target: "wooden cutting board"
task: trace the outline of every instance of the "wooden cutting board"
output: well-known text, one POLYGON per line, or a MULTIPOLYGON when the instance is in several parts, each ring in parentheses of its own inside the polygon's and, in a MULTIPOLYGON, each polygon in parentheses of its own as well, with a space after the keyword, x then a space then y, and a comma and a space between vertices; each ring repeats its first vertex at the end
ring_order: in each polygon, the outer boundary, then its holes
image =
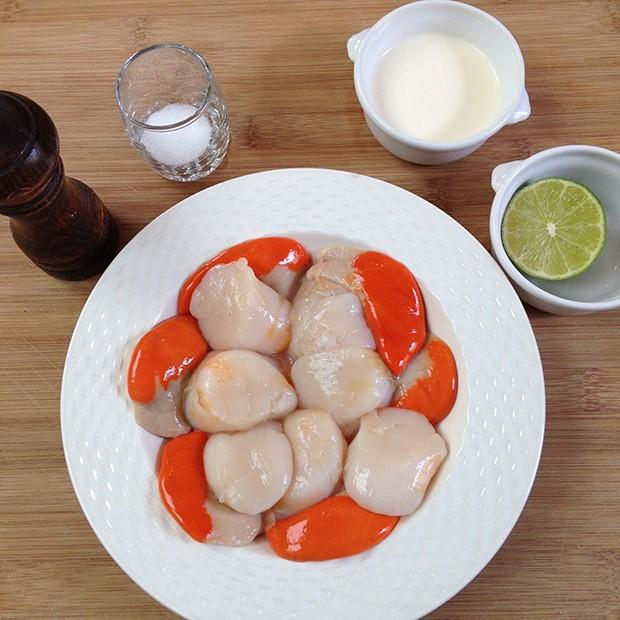
MULTIPOLYGON (((374 176, 418 193, 457 219, 488 247, 488 217, 493 195, 489 182, 491 170, 498 163, 523 158, 547 147, 570 143, 593 144, 620 151, 620 4, 617 0, 475 1, 476 5, 493 13, 513 32, 522 47, 533 114, 527 122, 504 129, 484 147, 463 161, 434 169, 410 165, 386 153, 369 134, 352 87, 352 68, 344 50, 348 36, 370 25, 398 3, 362 0, 273 2, 245 0, 223 2, 139 0, 0 0, 0 87, 27 95, 41 104, 57 122, 66 171, 93 186, 119 222, 123 244, 161 212, 193 192, 232 177, 278 167, 316 166, 343 169, 374 176), (129 147, 114 104, 114 75, 124 59, 139 48, 161 41, 183 42, 204 53, 225 93, 232 124, 232 146, 227 160, 209 180, 189 185, 175 185, 153 174, 129 147)), ((620 312, 582 317, 557 317, 529 309, 545 368, 548 402, 546 438, 539 473, 528 503, 512 535, 486 569, 456 597, 430 616, 435 619, 521 618, 620 619, 620 312)), ((69 284, 55 281, 32 266, 13 244, 6 220, 0 221, 0 399, 2 427, 0 458, 0 618, 62 617, 168 617, 172 615, 138 588, 112 561, 91 531, 74 496, 63 459, 59 423, 59 391, 65 353, 76 318, 96 280, 69 284)))

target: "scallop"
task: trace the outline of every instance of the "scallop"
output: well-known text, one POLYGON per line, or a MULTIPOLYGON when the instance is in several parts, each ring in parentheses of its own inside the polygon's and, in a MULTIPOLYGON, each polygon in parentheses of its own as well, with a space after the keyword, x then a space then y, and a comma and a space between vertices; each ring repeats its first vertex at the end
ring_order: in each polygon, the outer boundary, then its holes
POLYGON ((294 361, 289 353, 290 352, 284 352, 277 355, 268 358, 277 370, 286 378, 289 383, 291 383, 290 377, 291 369, 292 365, 294 361))
POLYGON ((345 293, 340 295, 328 296, 320 296, 316 295, 295 301, 290 315, 291 325, 291 341, 289 347, 289 352, 294 359, 309 353, 324 351, 347 347, 376 348, 373 336, 365 321, 361 304, 357 296, 352 293, 345 293))
POLYGON ((299 287, 300 281, 304 274, 304 271, 295 271, 287 266, 278 264, 268 273, 261 276, 261 280, 272 288, 281 295, 286 298, 291 299, 299 287))
POLYGON ((231 546, 242 546, 251 543, 261 531, 262 525, 261 515, 252 515, 240 513, 221 503, 210 493, 205 503, 205 507, 212 521, 212 529, 206 540, 207 543, 231 546))
POLYGON ((244 430, 267 420, 281 418, 296 409, 297 397, 295 391, 275 366, 273 361, 251 351, 231 350, 212 354, 201 362, 190 378, 185 390, 184 405, 186 419, 194 428, 208 432, 233 431, 244 430))
POLYGON ((451 349, 445 342, 433 334, 429 334, 423 347, 397 378, 397 386, 393 403, 394 407, 412 409, 426 416, 429 421, 436 425, 448 415, 454 406, 458 391, 458 372, 455 359, 451 349))
POLYGON ((206 443, 204 451, 204 466, 208 484, 218 501, 241 513, 252 515, 258 515, 274 506, 285 494, 292 480, 293 466, 292 448, 278 423, 270 422, 245 431, 234 433, 218 433, 211 436, 206 443))
POLYGON ((381 514, 400 516, 414 513, 421 503, 428 485, 448 453, 443 439, 423 415, 411 410, 391 408, 385 408, 362 417, 359 431, 349 447, 344 469, 344 481, 346 492, 363 508, 381 514))
POLYGON ((357 429, 359 417, 390 402, 394 389, 394 382, 392 376, 377 353, 371 350, 357 347, 348 347, 330 351, 326 351, 302 356, 293 364, 291 375, 301 407, 322 409, 331 414, 346 436, 351 436, 357 429))
POLYGON ((290 302, 256 277, 246 259, 242 258, 237 261, 215 266, 204 276, 192 295, 190 306, 190 312, 198 321, 203 335, 212 349, 220 350, 237 349, 246 349, 267 355, 279 353, 287 347, 290 339, 289 313, 291 306, 290 302))
POLYGON ((156 380, 155 394, 153 399, 147 403, 141 403, 133 400, 134 413, 137 424, 149 432, 162 437, 171 438, 188 433, 191 429, 183 413, 183 397, 182 380, 177 379, 169 381, 166 390, 156 380))
POLYGON ((306 272, 306 278, 311 281, 324 279, 348 290, 353 290, 357 288, 357 284, 355 275, 352 265, 355 258, 363 251, 358 248, 343 246, 333 246, 318 251, 313 255, 314 265, 306 272))
POLYGON ((294 303, 302 299, 318 296, 329 296, 338 295, 350 292, 349 288, 338 284, 328 279, 319 277, 317 278, 310 279, 306 276, 302 280, 297 293, 294 299, 294 303))
POLYGON ((341 478, 346 444, 339 427, 328 412, 316 409, 297 410, 286 417, 283 423, 284 432, 291 445, 293 453, 293 480, 287 492, 274 509, 277 517, 282 518, 298 512, 324 499, 332 494, 341 478))

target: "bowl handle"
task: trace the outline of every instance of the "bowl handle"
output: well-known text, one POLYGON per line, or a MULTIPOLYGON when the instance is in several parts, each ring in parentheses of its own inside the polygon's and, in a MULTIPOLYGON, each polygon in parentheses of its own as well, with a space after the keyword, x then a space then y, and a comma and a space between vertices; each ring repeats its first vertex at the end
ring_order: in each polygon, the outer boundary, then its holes
POLYGON ((355 62, 361 45, 363 42, 370 28, 368 28, 350 37, 347 42, 347 50, 349 58, 351 62, 355 62))
POLYGON ((513 124, 521 122, 525 120, 529 117, 531 113, 531 109, 529 97, 527 91, 524 89, 518 102, 514 112, 508 121, 509 124, 513 124))
POLYGON ((491 176, 491 185, 494 191, 497 193, 508 176, 523 163, 523 160, 516 160, 510 162, 504 163, 497 166, 493 169, 491 176))

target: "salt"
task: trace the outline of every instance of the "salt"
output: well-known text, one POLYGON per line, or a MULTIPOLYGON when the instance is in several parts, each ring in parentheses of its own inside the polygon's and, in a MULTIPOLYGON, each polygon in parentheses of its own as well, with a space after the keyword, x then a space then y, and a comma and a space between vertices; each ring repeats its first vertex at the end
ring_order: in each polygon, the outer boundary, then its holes
MULTIPOLYGON (((191 123, 180 128, 167 131, 154 131, 145 129, 142 134, 141 139, 142 144, 152 158, 165 165, 174 166, 184 166, 196 161, 208 147, 211 139, 212 127, 206 116, 202 115, 191 123)), ((184 120, 192 116, 198 110, 195 106, 188 104, 170 104, 150 114, 145 123, 152 126, 159 126, 170 125, 184 120)))

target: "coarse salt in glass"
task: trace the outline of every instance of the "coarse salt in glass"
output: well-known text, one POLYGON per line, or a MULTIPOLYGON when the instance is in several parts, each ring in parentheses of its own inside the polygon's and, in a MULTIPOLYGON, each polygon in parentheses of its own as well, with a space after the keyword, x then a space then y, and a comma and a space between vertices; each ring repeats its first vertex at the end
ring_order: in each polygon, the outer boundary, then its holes
MULTIPOLYGON (((202 153, 209 147, 212 131, 212 127, 207 116, 198 116, 194 121, 178 129, 167 132, 144 129, 141 138, 142 145, 153 158, 164 164, 171 166, 183 166, 199 159, 202 153)), ((149 115, 145 123, 150 126, 160 126, 173 125, 196 114, 197 108, 188 104, 170 104, 149 115)))
POLYGON ((191 181, 208 175, 220 164, 226 153, 229 142, 229 126, 225 105, 217 84, 204 58, 189 48, 175 44, 161 44, 140 51, 126 61, 118 74, 116 86, 117 103, 130 141, 148 163, 161 175, 174 181, 191 181))

